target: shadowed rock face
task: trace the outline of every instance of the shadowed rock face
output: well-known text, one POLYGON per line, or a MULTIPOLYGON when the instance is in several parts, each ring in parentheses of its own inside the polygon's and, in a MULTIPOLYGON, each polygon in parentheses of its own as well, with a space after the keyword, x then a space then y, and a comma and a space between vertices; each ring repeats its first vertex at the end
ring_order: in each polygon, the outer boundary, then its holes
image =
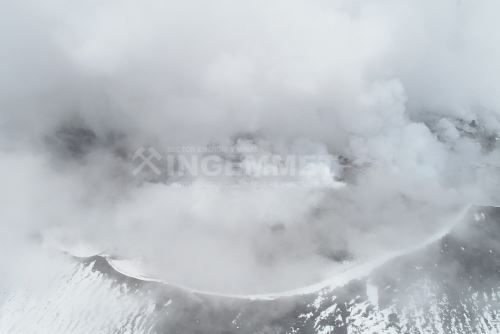
POLYGON ((66 155, 78 158, 82 157, 88 153, 97 143, 97 137, 94 131, 86 127, 73 125, 69 125, 58 128, 53 136, 49 138, 49 143, 59 152, 66 155))
POLYGON ((23 318, 35 316, 53 318, 47 328, 52 333, 65 333, 66 328, 73 328, 72 333, 83 333, 93 329, 100 333, 333 333, 493 333, 500 332, 500 227, 500 208, 480 208, 475 216, 437 242, 419 251, 396 258, 375 270, 369 276, 352 281, 342 287, 326 288, 311 294, 277 298, 272 300, 250 300, 198 294, 161 284, 128 277, 116 272, 103 257, 80 259, 62 271, 60 279, 54 283, 57 289, 47 292, 46 298, 15 295, 0 304, 0 331, 9 327, 8 333, 23 333, 23 318), (100 322, 87 320, 98 317, 100 322), (54 319, 55 312, 62 315, 54 319), (63 311, 73 307, 73 312, 63 311), (107 315, 99 319, 101 312, 107 315), (93 301, 83 303, 78 300, 93 301))
POLYGON ((130 154, 130 149, 127 144, 126 136, 122 133, 110 130, 104 133, 99 133, 81 121, 74 121, 62 124, 54 130, 51 134, 46 136, 45 142, 53 155, 63 159, 82 159, 93 152, 100 150, 105 151, 113 156, 122 159, 126 159, 130 154))

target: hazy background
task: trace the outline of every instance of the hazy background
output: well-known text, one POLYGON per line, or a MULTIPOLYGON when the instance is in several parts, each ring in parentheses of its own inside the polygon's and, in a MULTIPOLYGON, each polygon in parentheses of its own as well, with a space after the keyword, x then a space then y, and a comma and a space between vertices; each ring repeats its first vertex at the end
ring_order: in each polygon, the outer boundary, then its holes
POLYGON ((295 287, 321 279, 323 268, 349 260, 359 260, 420 242, 447 224, 448 218, 468 203, 496 204, 499 158, 496 145, 499 122, 500 25, 494 16, 500 9, 498 1, 395 1, 175 1, 87 1, 79 4, 62 1, 1 1, 0 24, 0 244, 3 248, 0 256, 7 278, 26 275, 25 268, 41 263, 31 253, 41 244, 141 259, 149 271, 166 279, 198 288, 244 292, 272 291, 295 287), (132 176, 133 154, 138 147, 152 145, 159 150, 180 145, 239 145, 243 143, 263 152, 282 154, 328 154, 335 162, 325 181, 322 165, 305 183, 265 186, 235 180, 233 185, 197 177, 181 184, 132 176))

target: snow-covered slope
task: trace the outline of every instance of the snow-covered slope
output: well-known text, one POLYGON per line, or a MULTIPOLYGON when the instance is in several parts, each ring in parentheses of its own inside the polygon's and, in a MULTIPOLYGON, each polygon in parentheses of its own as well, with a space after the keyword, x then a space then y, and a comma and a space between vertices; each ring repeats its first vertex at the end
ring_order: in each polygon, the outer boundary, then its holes
POLYGON ((500 333, 500 327, 500 229, 500 210, 496 208, 481 208, 475 216, 446 235, 423 248, 391 259, 369 273, 335 286, 325 286, 315 292, 277 297, 273 299, 245 299, 201 294, 155 282, 129 277, 117 271, 102 257, 74 259, 65 263, 49 288, 42 292, 25 290, 3 290, 0 307, 0 333, 248 333, 478 333, 500 333))
POLYGON ((95 263, 80 263, 73 261, 60 265, 60 272, 54 275, 51 283, 42 290, 37 286, 25 286, 21 289, 15 289, 4 287, 0 290, 0 333, 38 334, 129 333, 154 333, 154 312, 155 304, 152 298, 145 298, 142 292, 124 283, 118 284, 112 279, 96 269, 95 263))

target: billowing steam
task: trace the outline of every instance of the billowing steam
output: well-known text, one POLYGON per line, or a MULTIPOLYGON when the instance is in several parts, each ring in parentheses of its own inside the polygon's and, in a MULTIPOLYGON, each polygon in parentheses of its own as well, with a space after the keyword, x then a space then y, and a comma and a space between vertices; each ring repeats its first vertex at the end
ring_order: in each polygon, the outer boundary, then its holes
MULTIPOLYGON (((444 227, 461 208, 470 203, 492 203, 497 200, 496 189, 499 184, 497 134, 500 129, 500 28, 496 15, 500 9, 499 1, 445 0, 307 1, 303 0, 253 1, 63 1, 4 0, 0 14, 0 243, 3 248, 0 258, 7 272, 23 275, 20 269, 34 264, 29 254, 12 261, 13 253, 23 254, 41 245, 79 252, 82 248, 139 261, 147 272, 171 282, 205 290, 240 293, 284 290, 315 282, 335 272, 335 268, 417 243, 444 227), (165 169, 133 172, 140 162, 136 158, 158 153, 164 163, 168 149, 190 148, 197 150, 216 146, 225 152, 205 151, 203 155, 246 169, 256 156, 292 157, 319 156, 325 159, 299 166, 301 173, 263 180, 251 173, 206 175, 200 172, 174 179, 165 169)), ((281 161, 259 162, 280 169, 281 161)))

